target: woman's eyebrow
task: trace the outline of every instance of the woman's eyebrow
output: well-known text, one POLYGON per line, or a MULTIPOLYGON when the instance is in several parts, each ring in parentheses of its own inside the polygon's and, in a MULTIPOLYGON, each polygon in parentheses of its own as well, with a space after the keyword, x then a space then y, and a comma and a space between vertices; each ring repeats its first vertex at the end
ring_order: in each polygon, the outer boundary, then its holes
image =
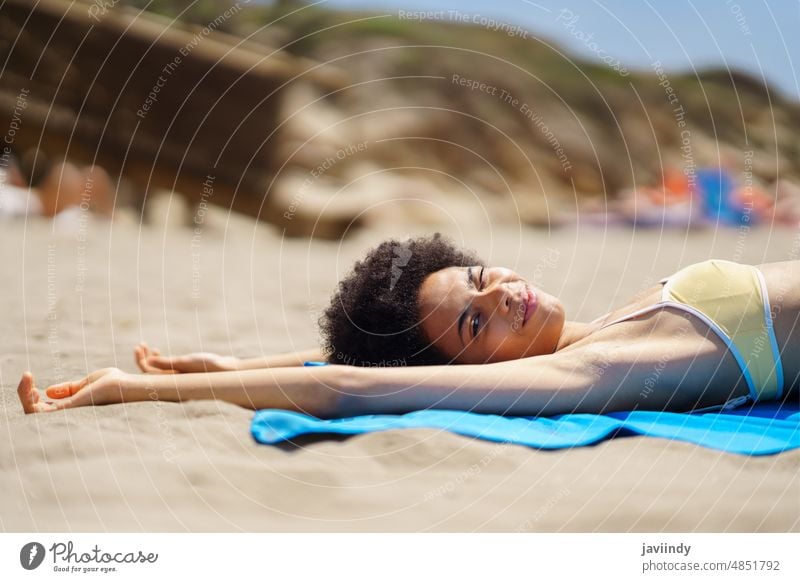
MULTIPOLYGON (((466 348, 466 342, 464 341, 463 330, 463 325, 466 318, 468 312, 471 306, 472 302, 470 302, 464 309, 460 315, 458 321, 458 334, 461 341, 463 347, 466 348)), ((467 288, 474 287, 474 281, 472 275, 472 268, 468 267, 466 271, 467 279, 467 288)))

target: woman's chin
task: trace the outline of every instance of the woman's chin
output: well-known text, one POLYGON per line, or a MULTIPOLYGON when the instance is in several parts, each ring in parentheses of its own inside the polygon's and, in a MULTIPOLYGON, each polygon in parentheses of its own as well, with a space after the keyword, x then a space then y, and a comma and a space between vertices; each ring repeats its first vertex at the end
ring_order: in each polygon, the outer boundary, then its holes
POLYGON ((532 356, 544 355, 554 353, 557 349, 562 327, 557 325, 549 324, 546 328, 533 335, 528 344, 529 348, 525 351, 527 357, 532 356))

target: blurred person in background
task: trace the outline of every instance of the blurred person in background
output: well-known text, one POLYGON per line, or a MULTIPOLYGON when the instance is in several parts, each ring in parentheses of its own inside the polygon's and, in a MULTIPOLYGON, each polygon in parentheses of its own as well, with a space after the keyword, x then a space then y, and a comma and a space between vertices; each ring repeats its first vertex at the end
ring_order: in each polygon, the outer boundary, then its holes
POLYGON ((14 153, 7 150, 0 164, 0 219, 21 218, 32 216, 52 217, 82 210, 90 210, 94 213, 106 217, 111 217, 113 212, 113 184, 107 172, 100 166, 87 166, 80 168, 68 161, 53 163, 39 163, 41 170, 27 177, 14 153))

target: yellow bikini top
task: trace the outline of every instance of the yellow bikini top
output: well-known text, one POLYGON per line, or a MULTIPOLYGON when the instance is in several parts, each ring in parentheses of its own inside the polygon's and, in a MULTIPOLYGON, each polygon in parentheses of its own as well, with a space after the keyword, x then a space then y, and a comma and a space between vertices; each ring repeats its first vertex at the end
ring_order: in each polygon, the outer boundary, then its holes
POLYGON ((672 276, 661 280, 664 284, 661 301, 608 323, 605 327, 660 308, 667 305, 689 312, 701 319, 724 341, 737 362, 747 382, 752 400, 761 401, 779 398, 783 395, 783 370, 772 321, 766 285, 763 275, 756 267, 725 260, 709 260, 682 268, 672 276))

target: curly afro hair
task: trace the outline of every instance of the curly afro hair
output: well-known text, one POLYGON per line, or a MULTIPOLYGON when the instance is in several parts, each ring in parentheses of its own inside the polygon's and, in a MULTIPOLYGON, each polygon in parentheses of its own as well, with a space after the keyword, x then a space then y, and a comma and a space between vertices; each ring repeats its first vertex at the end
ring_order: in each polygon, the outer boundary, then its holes
POLYGON ((418 301, 420 285, 429 274, 453 266, 483 265, 482 261, 472 252, 461 250, 438 232, 431 236, 414 238, 402 242, 391 238, 370 251, 364 259, 356 263, 352 272, 340 282, 329 306, 319 320, 322 337, 322 348, 330 363, 363 366, 441 365, 451 363, 425 336, 421 328, 418 301))

